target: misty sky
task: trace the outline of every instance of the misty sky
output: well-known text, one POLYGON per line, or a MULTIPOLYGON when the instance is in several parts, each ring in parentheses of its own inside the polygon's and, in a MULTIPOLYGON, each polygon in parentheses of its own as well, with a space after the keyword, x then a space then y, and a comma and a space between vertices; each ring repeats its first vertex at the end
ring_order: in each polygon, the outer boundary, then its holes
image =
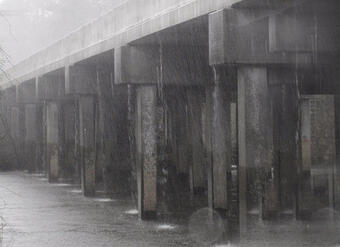
POLYGON ((15 64, 39 50, 60 39, 80 26, 89 22, 93 19, 103 14, 118 4, 126 1, 122 0, 0 0, 0 47, 4 49, 10 57, 12 63, 15 64))

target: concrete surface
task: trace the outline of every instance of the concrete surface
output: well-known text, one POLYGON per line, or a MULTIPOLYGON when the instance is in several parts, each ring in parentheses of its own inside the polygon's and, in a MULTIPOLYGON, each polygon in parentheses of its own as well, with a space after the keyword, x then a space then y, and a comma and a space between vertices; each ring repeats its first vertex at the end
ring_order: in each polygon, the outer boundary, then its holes
MULTIPOLYGON (((31 175, 19 172, 11 172, 9 173, 0 173, 0 220, 4 226, 3 234, 0 230, 0 247, 6 247, 10 246, 21 247, 60 246, 65 247, 70 246, 74 247, 81 246, 162 246, 238 246, 238 244, 219 244, 210 242, 219 238, 223 229, 221 219, 217 218, 214 224, 209 224, 204 216, 205 210, 199 210, 187 218, 146 222, 139 221, 133 205, 127 200, 103 198, 83 198, 79 186, 66 184, 48 184, 47 179, 40 175, 31 175)), ((313 214, 311 222, 299 222, 288 220, 283 220, 272 223, 257 223, 247 236, 247 240, 240 244, 244 246, 340 246, 339 221, 336 216, 334 222, 321 220, 329 214, 329 210, 325 209, 313 214)))

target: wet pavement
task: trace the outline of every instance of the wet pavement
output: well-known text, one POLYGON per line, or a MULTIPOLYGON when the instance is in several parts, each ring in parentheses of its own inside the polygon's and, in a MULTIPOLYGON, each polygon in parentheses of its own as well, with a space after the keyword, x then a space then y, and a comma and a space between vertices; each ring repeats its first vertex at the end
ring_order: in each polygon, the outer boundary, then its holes
MULTIPOLYGON (((316 219, 312 222, 297 222, 293 220, 284 220, 273 223, 258 223, 247 236, 248 240, 242 243, 224 244, 211 243, 222 237, 225 226, 220 219, 211 224, 204 217, 204 210, 197 211, 191 217, 179 219, 163 220, 143 222, 139 220, 134 206, 131 201, 99 197, 95 198, 86 198, 82 196, 79 186, 67 184, 48 184, 46 178, 40 175, 32 175, 19 172, 0 173, 0 221, 4 225, 2 234, 0 230, 0 247, 39 247, 46 246, 50 247, 105 246, 201 246, 312 246, 340 246, 340 229, 337 218, 333 222, 316 219)), ((315 216, 323 216, 330 213, 326 210, 315 213, 315 216)))

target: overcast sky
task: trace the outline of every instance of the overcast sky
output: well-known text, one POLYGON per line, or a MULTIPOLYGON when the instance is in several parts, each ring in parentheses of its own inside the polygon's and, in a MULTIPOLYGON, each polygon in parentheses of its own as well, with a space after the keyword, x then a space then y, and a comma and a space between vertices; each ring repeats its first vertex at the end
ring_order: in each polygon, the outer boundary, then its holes
POLYGON ((4 49, 9 55, 13 64, 15 64, 43 48, 63 37, 78 27, 87 23, 111 9, 116 5, 125 1, 121 0, 0 0, 0 47, 4 49))

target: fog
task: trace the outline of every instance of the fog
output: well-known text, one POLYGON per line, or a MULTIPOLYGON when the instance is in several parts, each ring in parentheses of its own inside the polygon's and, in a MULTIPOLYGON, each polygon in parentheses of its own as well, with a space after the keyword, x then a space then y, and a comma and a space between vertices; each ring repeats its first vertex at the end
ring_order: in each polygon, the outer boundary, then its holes
POLYGON ((36 247, 151 246, 188 247, 246 246, 301 247, 340 246, 340 0, 0 0, 0 247, 36 247))
POLYGON ((8 63, 15 64, 33 54, 37 51, 60 39, 80 26, 85 24, 98 17, 124 1, 125 0, 0 0, 0 43, 0 47, 6 52, 9 57, 8 63))

